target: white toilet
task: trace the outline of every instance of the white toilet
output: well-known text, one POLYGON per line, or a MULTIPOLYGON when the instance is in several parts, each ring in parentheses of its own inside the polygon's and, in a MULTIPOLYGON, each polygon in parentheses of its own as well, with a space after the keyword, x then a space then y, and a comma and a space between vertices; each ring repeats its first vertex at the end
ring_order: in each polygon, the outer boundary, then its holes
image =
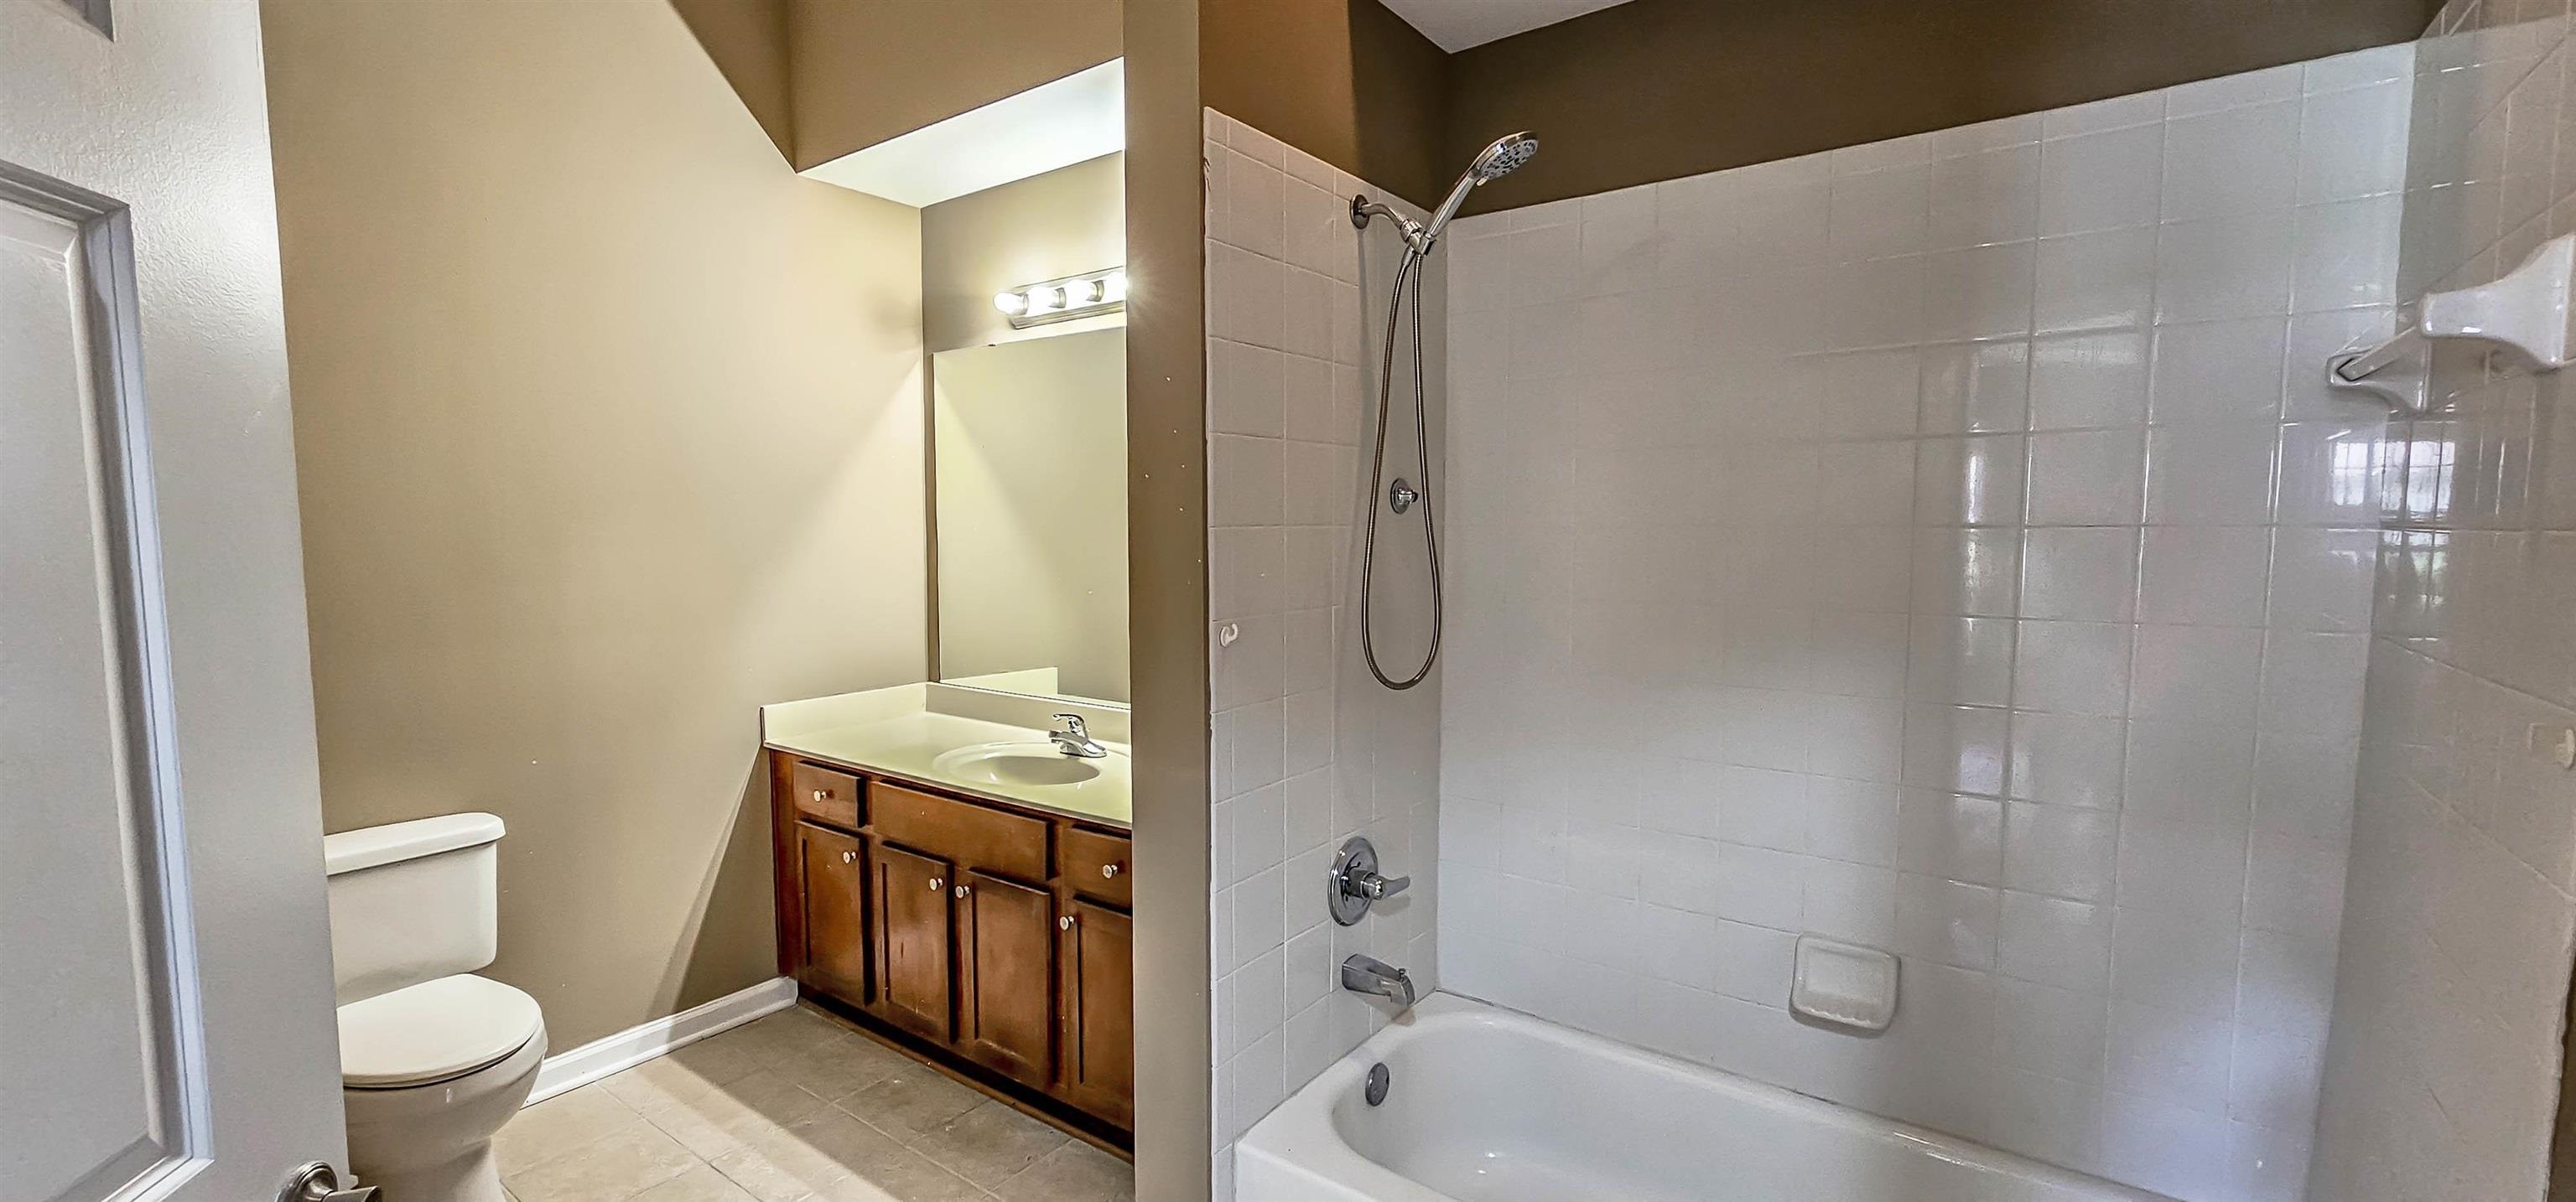
POLYGON ((471 974, 497 955, 497 846, 505 827, 496 815, 468 812, 326 835, 325 852, 349 1157, 360 1181, 381 1187, 383 1202, 502 1202, 504 1196, 490 1148, 490 1139, 525 1101, 547 1047, 540 1009, 532 997, 507 985, 471 974))

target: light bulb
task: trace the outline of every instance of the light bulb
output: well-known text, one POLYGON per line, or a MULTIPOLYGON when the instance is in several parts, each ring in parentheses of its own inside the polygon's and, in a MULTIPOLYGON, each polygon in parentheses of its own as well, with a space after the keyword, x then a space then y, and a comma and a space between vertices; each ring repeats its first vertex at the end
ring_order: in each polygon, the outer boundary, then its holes
POLYGON ((1122 269, 1111 272, 1102 279, 1102 299, 1107 302, 1121 302, 1127 298, 1127 275, 1122 269))
POLYGON ((1017 316, 1027 311, 1028 299, 1019 293, 1012 291, 1005 291, 994 294, 993 303, 998 310, 1007 315, 1017 316))
POLYGON ((1103 283, 1097 279, 1071 281, 1066 285, 1067 307, 1088 305, 1099 303, 1102 297, 1103 283))
POLYGON ((1052 286, 1031 287, 1027 292, 1028 313, 1032 314, 1043 313, 1060 308, 1063 303, 1063 292, 1052 286))

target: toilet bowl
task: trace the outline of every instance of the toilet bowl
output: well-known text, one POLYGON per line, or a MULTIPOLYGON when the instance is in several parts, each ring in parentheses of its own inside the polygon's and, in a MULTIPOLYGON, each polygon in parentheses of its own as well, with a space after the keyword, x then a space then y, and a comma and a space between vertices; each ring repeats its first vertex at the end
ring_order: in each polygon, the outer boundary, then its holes
POLYGON ((505 831, 497 815, 450 815, 329 835, 325 842, 347 1135, 352 1169, 361 1182, 379 1187, 385 1202, 504 1202, 489 1141, 526 1100, 547 1047, 541 1012, 535 1000, 511 986, 472 974, 497 955, 497 843, 505 831))

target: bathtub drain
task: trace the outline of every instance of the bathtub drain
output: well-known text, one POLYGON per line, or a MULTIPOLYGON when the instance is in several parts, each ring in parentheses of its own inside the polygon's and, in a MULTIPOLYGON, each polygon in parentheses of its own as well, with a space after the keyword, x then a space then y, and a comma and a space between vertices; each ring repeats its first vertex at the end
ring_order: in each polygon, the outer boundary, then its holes
POLYGON ((1390 1074, 1386 1065, 1381 1061, 1372 1065, 1367 1074, 1364 1089, 1364 1098, 1367 1104, 1373 1107, 1381 1104, 1387 1095, 1390 1084, 1390 1074))

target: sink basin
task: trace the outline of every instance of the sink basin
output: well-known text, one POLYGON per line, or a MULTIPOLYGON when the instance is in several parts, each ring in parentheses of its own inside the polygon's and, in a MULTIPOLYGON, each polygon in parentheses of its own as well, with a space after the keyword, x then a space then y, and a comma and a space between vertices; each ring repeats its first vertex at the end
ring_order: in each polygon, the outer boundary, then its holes
POLYGON ((1100 777, 1112 760, 1066 756, 1050 742, 998 742, 959 748, 941 754, 932 761, 932 769, 968 781, 996 785, 1047 786, 1079 785, 1100 777))

